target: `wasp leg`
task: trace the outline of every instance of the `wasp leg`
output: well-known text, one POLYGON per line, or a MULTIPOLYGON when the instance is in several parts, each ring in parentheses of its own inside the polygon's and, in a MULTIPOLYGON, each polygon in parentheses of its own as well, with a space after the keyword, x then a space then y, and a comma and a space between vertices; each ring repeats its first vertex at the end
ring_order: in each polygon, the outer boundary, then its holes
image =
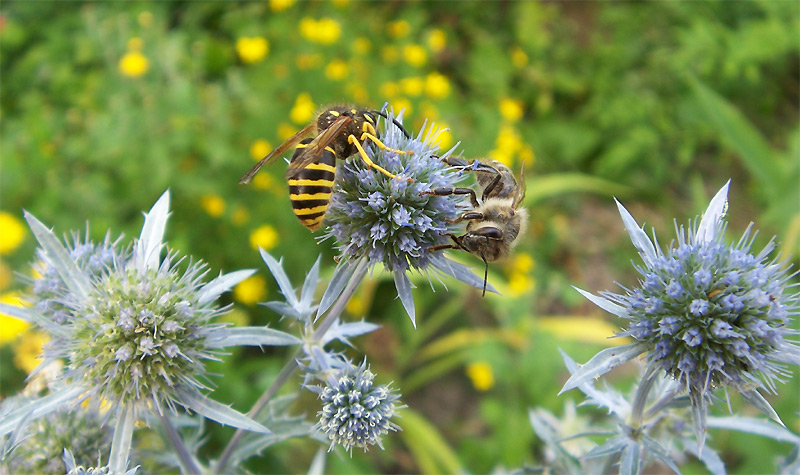
MULTIPOLYGON (((348 136, 348 142, 356 147, 360 156, 369 168, 374 168, 388 177, 393 179, 398 177, 376 164, 369 158, 358 139, 353 135, 348 136)), ((414 181, 413 178, 407 178, 407 181, 412 182, 414 181)))
POLYGON ((470 195, 470 200, 473 207, 477 208, 479 205, 475 191, 470 188, 462 187, 439 187, 428 191, 424 191, 419 194, 424 195, 428 194, 436 196, 463 195, 470 195))
POLYGON ((366 139, 370 139, 375 145, 384 150, 393 152, 399 154, 412 154, 413 156, 414 151, 403 151, 391 148, 387 146, 375 135, 369 132, 363 132, 359 140, 363 143, 366 139))

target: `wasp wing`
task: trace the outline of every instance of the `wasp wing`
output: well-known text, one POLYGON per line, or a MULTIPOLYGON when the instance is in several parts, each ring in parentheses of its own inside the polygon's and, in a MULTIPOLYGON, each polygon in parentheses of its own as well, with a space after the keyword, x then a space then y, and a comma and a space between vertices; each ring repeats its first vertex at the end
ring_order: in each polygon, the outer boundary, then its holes
POLYGON ((288 150, 296 145, 306 136, 312 133, 316 127, 316 123, 312 123, 302 129, 292 136, 263 158, 240 178, 239 184, 248 184, 262 167, 267 164, 271 163, 276 159, 283 156, 286 152, 288 150))
POLYGON ((284 176, 288 179, 295 175, 298 171, 305 168, 319 158, 324 149, 334 141, 341 132, 343 128, 354 119, 351 117, 342 115, 333 122, 307 145, 300 154, 293 158, 287 171, 284 176))

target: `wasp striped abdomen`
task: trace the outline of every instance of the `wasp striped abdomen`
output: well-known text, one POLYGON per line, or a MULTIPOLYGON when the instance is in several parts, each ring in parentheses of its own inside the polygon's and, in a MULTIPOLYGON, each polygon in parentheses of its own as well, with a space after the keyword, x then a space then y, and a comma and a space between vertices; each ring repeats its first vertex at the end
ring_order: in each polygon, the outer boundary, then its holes
MULTIPOLYGON (((319 158, 300 170, 288 180, 290 195, 294 213, 305 227, 313 231, 320 227, 330 202, 335 175, 336 157, 333 147, 326 146, 319 158)), ((291 161, 299 156, 313 139, 309 138, 301 141, 297 146, 291 161)))

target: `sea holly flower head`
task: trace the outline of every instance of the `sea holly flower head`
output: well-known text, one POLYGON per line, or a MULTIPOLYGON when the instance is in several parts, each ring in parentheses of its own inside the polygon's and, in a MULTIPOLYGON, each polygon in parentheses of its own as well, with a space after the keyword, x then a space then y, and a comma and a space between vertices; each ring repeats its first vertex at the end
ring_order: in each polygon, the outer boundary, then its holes
MULTIPOLYGON (((162 257, 165 246, 162 240, 168 217, 169 194, 165 193, 146 215, 141 235, 130 247, 124 248, 108 239, 99 245, 75 239, 76 245, 66 248, 36 217, 26 214, 26 218, 41 247, 38 253, 39 273, 44 284, 33 284, 32 307, 22 308, 0 304, 0 311, 31 322, 51 338, 44 350, 41 368, 58 359, 67 362, 57 382, 61 388, 7 415, 0 423, 0 437, 22 424, 62 408, 74 410, 76 403, 89 400, 91 408, 107 402, 111 407, 104 419, 116 419, 116 431, 125 431, 127 439, 113 438, 121 444, 130 444, 130 432, 139 411, 151 411, 161 416, 175 414, 180 406, 221 423, 265 433, 266 428, 228 407, 214 401, 202 393, 209 388, 202 382, 209 379, 203 362, 217 359, 226 347, 237 345, 299 344, 296 338, 269 329, 252 327, 232 328, 212 320, 228 311, 214 304, 218 296, 253 273, 248 270, 222 275, 206 283, 206 265, 169 251, 162 257)), ((127 461, 127 451, 119 444, 116 451, 112 447, 111 469, 123 470, 127 461)))
POLYGON ((398 408, 399 393, 389 385, 379 385, 374 383, 374 374, 370 372, 365 359, 358 367, 340 357, 339 364, 328 368, 323 377, 325 385, 310 387, 317 394, 323 405, 322 410, 318 413, 319 421, 316 427, 331 439, 330 451, 338 444, 352 454, 352 448, 361 448, 366 452, 370 446, 377 445, 382 448, 381 438, 391 431, 396 431, 400 429, 391 419, 395 416, 398 408))
POLYGON ((417 136, 407 137, 402 129, 393 122, 397 119, 389 111, 384 134, 380 138, 390 150, 383 149, 368 141, 364 144, 366 153, 374 163, 395 174, 397 178, 390 178, 367 165, 357 154, 347 160, 345 165, 339 167, 337 180, 326 217, 329 230, 324 238, 334 238, 344 257, 351 260, 367 258, 371 266, 382 264, 386 270, 392 272, 401 301, 414 323, 415 317, 411 285, 406 272, 413 270, 426 272, 435 269, 472 285, 482 287, 483 282, 465 268, 445 258, 440 251, 430 251, 431 247, 447 242, 443 234, 455 232, 456 227, 450 222, 459 215, 463 201, 461 196, 434 196, 424 193, 440 187, 453 188, 463 177, 463 172, 448 166, 442 159, 454 153, 454 148, 438 156, 439 147, 435 144, 440 130, 424 126, 417 136), (410 153, 399 154, 392 149, 410 153))
MULTIPOLYGON (((773 418, 778 417, 757 389, 762 388, 775 393, 775 384, 788 374, 785 364, 800 365, 800 351, 791 319, 798 311, 800 298, 790 282, 789 266, 769 257, 775 246, 772 242, 756 254, 751 250, 755 234, 750 226, 736 244, 728 245, 725 241, 726 224, 722 221, 727 208, 727 183, 713 199, 702 219, 687 228, 677 227, 677 240, 664 250, 642 230, 624 207, 617 203, 626 228, 645 265, 636 267, 642 276, 639 287, 626 290, 625 294, 602 292, 600 297, 580 291, 585 296, 602 308, 628 321, 628 327, 620 334, 632 337, 637 342, 601 364, 599 358, 581 368, 580 380, 589 370, 595 376, 646 351, 649 366, 663 369, 691 394, 699 438, 703 438, 707 393, 718 387, 731 387, 740 391, 744 397, 773 418)), ((569 382, 565 389, 576 385, 569 382)))

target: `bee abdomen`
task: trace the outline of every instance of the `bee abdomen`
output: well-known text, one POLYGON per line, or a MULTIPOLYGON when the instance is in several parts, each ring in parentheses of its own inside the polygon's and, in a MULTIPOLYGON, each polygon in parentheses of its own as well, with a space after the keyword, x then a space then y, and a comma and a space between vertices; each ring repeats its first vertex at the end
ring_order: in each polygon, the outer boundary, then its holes
MULTIPOLYGON (((300 170, 288 180, 290 196, 294 212, 303 225, 314 231, 320 227, 330 201, 335 175, 336 155, 331 147, 326 147, 317 161, 300 170)), ((294 155, 297 156, 311 139, 305 139, 298 147, 294 155)))

